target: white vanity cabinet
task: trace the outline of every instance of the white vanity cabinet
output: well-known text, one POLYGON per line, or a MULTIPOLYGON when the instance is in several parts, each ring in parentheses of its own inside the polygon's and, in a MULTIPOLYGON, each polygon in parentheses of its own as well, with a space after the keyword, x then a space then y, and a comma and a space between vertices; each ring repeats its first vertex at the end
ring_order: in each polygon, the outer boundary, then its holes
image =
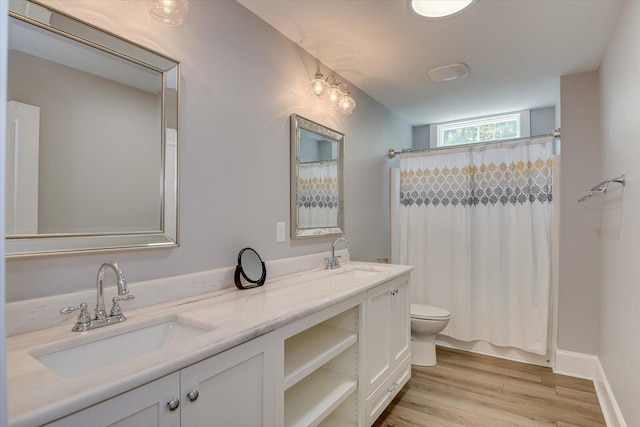
POLYGON ((276 356, 272 334, 267 334, 186 368, 180 371, 181 426, 190 427, 194 426, 205 427, 275 427, 275 378, 276 356))
POLYGON ((180 424, 180 410, 170 411, 168 407, 168 402, 178 397, 180 374, 176 372, 147 384, 75 413, 46 425, 58 427, 93 426, 142 427, 173 427, 180 424))
POLYGON ((272 334, 267 334, 154 381, 56 421, 48 425, 57 427, 94 426, 142 427, 204 426, 209 427, 275 427, 275 354, 272 334), (172 411, 170 405, 176 406, 172 411))
MULTIPOLYGON (((236 427, 370 427, 410 378, 410 308, 409 289, 410 271, 407 267, 397 266, 403 273, 374 283, 361 278, 353 279, 331 276, 325 281, 318 281, 313 285, 326 287, 307 291, 306 299, 288 296, 283 303, 269 303, 260 315, 264 319, 272 319, 274 330, 205 359, 189 365, 193 359, 185 359, 181 365, 176 364, 177 371, 54 421, 47 425, 59 427, 96 426, 139 427, 177 426, 236 427), (333 302, 329 305, 323 303, 328 299, 333 302), (270 318, 267 308, 274 312, 270 318)), ((184 346, 199 352, 202 341, 184 341, 184 346)), ((302 294, 297 282, 285 292, 302 294)), ((170 348, 165 356, 184 353, 184 349, 170 348)), ((22 421, 15 425, 32 425, 40 423, 22 421)), ((252 329, 246 329, 247 336, 253 336, 252 329)), ((160 361, 159 353, 150 358, 160 361)), ((259 326, 267 326, 262 319, 259 326)), ((237 298, 245 298, 243 292, 237 298)))
POLYGON ((364 295, 360 295, 321 311, 298 321, 280 330, 284 345, 284 353, 282 387, 284 391, 282 411, 278 425, 289 427, 328 426, 334 427, 347 426, 356 427, 362 425, 359 392, 359 382, 362 362, 361 341, 363 326, 361 316, 364 295))
POLYGON ((367 425, 371 425, 383 411, 406 383, 410 377, 411 370, 410 357, 410 304, 409 275, 404 275, 367 291, 366 300, 366 342, 365 349, 366 361, 365 376, 367 425))

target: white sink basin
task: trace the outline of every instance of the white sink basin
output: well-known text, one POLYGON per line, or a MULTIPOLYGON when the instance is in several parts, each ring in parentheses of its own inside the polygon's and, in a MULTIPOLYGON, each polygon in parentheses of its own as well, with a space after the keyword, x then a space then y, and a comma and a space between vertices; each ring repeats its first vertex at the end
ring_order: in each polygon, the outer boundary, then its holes
POLYGON ((364 268, 355 268, 346 270, 338 274, 345 276, 351 277, 360 278, 368 277, 376 275, 386 271, 386 269, 370 268, 364 268))
MULTIPOLYGON (((32 351, 31 355, 44 365, 56 373, 66 377, 78 376, 112 366, 160 349, 166 346, 192 338, 208 332, 209 330, 183 323, 177 320, 163 319, 158 323, 104 337, 90 342, 78 343, 76 339, 68 347, 59 349, 54 345, 32 351)), ((89 331, 88 334, 97 333, 97 331, 89 331)))

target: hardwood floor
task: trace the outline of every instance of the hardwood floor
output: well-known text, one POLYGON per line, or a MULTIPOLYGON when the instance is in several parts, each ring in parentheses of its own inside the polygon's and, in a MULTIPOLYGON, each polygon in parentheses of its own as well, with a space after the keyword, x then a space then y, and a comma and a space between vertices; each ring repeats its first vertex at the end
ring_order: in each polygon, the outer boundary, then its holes
POLYGON ((540 426, 577 427, 606 426, 592 382, 552 373, 551 369, 467 352, 437 347, 438 366, 430 367, 412 366, 412 377, 397 397, 375 423, 374 427, 399 427, 410 426, 517 427, 540 426))

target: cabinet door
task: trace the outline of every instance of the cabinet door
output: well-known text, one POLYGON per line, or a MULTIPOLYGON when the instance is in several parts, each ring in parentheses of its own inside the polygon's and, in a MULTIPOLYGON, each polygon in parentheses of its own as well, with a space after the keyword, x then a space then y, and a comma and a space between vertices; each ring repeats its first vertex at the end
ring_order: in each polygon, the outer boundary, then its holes
POLYGON ((408 279, 399 282, 395 281, 390 293, 391 297, 390 333, 390 354, 391 362, 395 368, 409 355, 410 349, 410 303, 409 284, 408 279))
POLYGON ((388 284, 384 284, 367 291, 366 314, 366 348, 365 352, 366 362, 366 395, 368 396, 390 375, 392 367, 392 362, 390 356, 391 314, 391 293, 392 287, 388 284))
POLYGON ((182 426, 225 427, 270 427, 275 425, 275 354, 272 334, 268 334, 231 349, 182 370, 180 379, 182 408, 181 416, 182 426))
POLYGON ((88 426, 147 427, 174 427, 180 425, 180 410, 169 411, 168 402, 172 399, 179 397, 179 373, 172 374, 75 413, 52 423, 47 426, 65 427, 88 426))

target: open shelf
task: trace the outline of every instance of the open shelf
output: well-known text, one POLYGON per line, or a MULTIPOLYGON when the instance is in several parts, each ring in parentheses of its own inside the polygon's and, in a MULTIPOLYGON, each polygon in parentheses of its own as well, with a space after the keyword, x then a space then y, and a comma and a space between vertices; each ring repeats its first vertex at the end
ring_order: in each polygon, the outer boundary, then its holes
POLYGON ((357 424, 352 421, 342 419, 337 417, 333 415, 329 415, 329 416, 317 426, 322 427, 357 427, 357 424))
POLYGON ((350 396, 336 409, 323 420, 317 427, 358 427, 358 415, 357 410, 358 392, 356 391, 350 396))
POLYGON ((319 324, 285 340, 285 377, 284 382, 285 391, 342 352, 357 342, 357 333, 323 324, 319 324))
POLYGON ((357 379, 320 368, 312 373, 285 392, 285 427, 299 426, 310 427, 318 425, 346 399, 357 390, 357 379))

